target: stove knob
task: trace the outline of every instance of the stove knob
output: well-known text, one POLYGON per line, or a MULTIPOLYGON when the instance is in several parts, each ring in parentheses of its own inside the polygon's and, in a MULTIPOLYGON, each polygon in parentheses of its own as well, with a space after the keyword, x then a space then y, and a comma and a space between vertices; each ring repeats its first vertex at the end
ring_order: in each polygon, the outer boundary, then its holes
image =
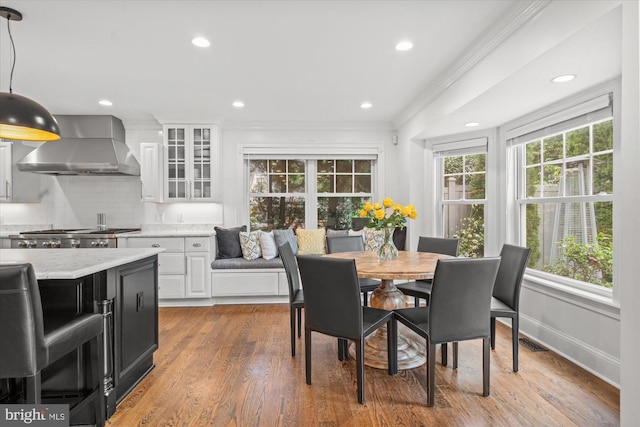
POLYGON ((53 243, 52 241, 46 241, 44 242, 43 242, 42 246, 45 248, 51 248, 53 243))
POLYGON ((59 240, 53 240, 55 241, 51 241, 51 247, 54 248, 60 248, 61 246, 61 241, 59 240))
POLYGON ((96 247, 98 246, 98 241, 95 241, 95 240, 91 242, 91 247, 95 248, 96 247))
POLYGON ((79 248, 80 246, 80 241, 76 239, 71 239, 70 242, 70 246, 73 248, 79 248))
POLYGON ((108 242, 106 241, 101 241, 98 243, 98 247, 99 247, 103 248, 108 247, 108 242))
POLYGON ((28 248, 37 248, 37 242, 36 240, 32 240, 27 242, 28 248))
POLYGON ((28 241, 23 240, 18 242, 18 248, 28 248, 30 247, 28 241))

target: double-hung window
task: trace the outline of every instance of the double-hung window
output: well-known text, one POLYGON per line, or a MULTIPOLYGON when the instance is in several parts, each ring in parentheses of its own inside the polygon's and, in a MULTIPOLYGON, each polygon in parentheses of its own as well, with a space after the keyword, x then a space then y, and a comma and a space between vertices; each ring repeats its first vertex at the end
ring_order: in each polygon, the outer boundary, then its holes
POLYGON ((558 115, 560 119, 553 124, 548 117, 542 122, 528 126, 528 131, 508 140, 515 154, 515 170, 517 174, 516 205, 520 243, 532 249, 528 266, 531 273, 548 273, 568 279, 608 288, 613 286, 613 224, 612 220, 613 204, 613 118, 611 104, 611 95, 607 94, 593 99, 558 115))
POLYGON ((458 238, 460 242, 459 255, 470 257, 482 257, 484 253, 484 244, 486 189, 486 161, 487 141, 486 137, 477 139, 437 144, 433 146, 436 176, 438 200, 440 211, 440 224, 443 237, 452 238, 458 238))
POLYGON ((373 195, 376 157, 371 155, 298 156, 282 155, 251 155, 245 157, 248 168, 249 220, 251 230, 268 230, 300 227, 307 228, 320 228, 347 229, 351 227, 351 219, 358 216, 359 211, 364 203, 371 200, 373 195))

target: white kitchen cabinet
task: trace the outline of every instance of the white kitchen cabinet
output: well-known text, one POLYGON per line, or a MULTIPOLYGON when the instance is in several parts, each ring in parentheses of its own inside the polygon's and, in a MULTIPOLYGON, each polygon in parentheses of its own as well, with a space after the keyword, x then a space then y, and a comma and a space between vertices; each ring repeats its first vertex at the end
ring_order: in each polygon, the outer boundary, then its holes
POLYGON ((41 193, 40 188, 40 183, 41 177, 38 173, 20 171, 16 166, 16 162, 20 160, 36 147, 34 146, 28 146, 19 141, 8 141, 0 140, 0 202, 39 202, 41 193))
POLYGON ((220 153, 218 127, 213 125, 178 125, 173 124, 164 126, 164 201, 220 201, 220 153))
POLYGON ((162 237, 118 238, 118 244, 123 241, 121 247, 136 248, 165 248, 164 252, 158 254, 158 281, 159 285, 158 296, 160 300, 192 299, 211 298, 211 270, 210 266, 212 255, 212 236, 199 236, 197 237, 162 237))
POLYGON ((139 161, 140 165, 141 193, 141 198, 143 202, 162 202, 164 197, 163 186, 162 148, 161 144, 155 143, 140 143, 140 157, 139 161))

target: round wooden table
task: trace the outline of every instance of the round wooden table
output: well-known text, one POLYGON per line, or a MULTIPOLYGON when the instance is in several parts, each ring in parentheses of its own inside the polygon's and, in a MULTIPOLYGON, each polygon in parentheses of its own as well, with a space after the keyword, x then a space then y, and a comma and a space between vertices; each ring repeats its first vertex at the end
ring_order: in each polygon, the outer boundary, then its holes
MULTIPOLYGON (((394 284, 394 280, 423 280, 432 278, 438 259, 447 259, 452 257, 448 255, 424 252, 399 251, 397 259, 386 261, 378 260, 377 253, 369 251, 359 252, 344 252, 324 255, 328 257, 355 260, 358 276, 362 278, 372 278, 381 280, 380 286, 374 290, 370 299, 370 306, 387 310, 392 310, 405 307, 405 296, 394 284)), ((424 364, 426 360, 426 347, 425 340, 403 325, 398 323, 398 369, 411 369, 424 364)), ((365 365, 382 369, 387 369, 387 350, 386 327, 383 327, 365 340, 365 365)), ((354 349, 349 352, 355 357, 354 349)))

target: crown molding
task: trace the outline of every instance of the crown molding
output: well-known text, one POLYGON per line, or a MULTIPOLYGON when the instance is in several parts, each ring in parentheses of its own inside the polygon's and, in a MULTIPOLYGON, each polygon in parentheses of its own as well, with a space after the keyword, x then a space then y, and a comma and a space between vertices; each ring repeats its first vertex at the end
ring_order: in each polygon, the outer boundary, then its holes
POLYGON ((391 132, 395 131, 395 128, 391 122, 296 122, 283 121, 281 122, 225 122, 221 127, 226 131, 368 131, 391 132))
POLYGON ((468 46, 464 53, 449 66, 446 72, 442 73, 439 77, 426 86, 392 122, 397 129, 405 124, 467 73, 475 67, 498 47, 514 35, 528 22, 537 16, 546 6, 550 4, 552 0, 535 0, 533 1, 518 1, 484 32, 475 42, 468 46))

